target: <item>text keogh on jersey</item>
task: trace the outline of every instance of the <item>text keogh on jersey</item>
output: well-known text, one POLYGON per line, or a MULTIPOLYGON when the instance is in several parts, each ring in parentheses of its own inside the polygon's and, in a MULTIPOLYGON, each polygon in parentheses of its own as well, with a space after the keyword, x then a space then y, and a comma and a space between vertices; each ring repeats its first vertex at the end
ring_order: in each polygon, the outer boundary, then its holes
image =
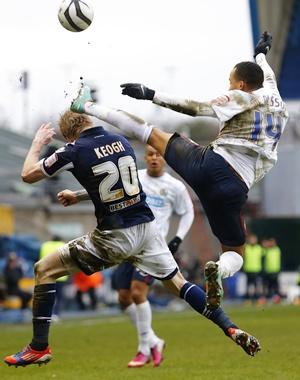
POLYGON ((94 148, 94 150, 96 154, 99 159, 105 157, 106 157, 115 153, 118 153, 122 151, 125 151, 125 149, 121 141, 116 141, 111 144, 110 144, 96 148, 94 148))

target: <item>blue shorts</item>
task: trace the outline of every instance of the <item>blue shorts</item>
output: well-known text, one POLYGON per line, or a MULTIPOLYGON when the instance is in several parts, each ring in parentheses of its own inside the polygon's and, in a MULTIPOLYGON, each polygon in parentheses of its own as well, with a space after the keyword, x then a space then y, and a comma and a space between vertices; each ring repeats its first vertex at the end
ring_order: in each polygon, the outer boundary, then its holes
POLYGON ((139 281, 145 283, 150 286, 155 280, 153 277, 138 270, 129 262, 124 262, 120 264, 115 270, 112 275, 112 288, 116 290, 125 289, 130 289, 132 280, 139 281))
POLYGON ((166 161, 192 188, 199 198, 205 211, 213 232, 222 244, 233 247, 245 244, 245 224, 242 215, 242 208, 245 204, 247 199, 248 188, 245 183, 222 156, 214 152, 211 147, 203 147, 188 139, 176 133, 171 138, 168 143, 164 157, 166 161))

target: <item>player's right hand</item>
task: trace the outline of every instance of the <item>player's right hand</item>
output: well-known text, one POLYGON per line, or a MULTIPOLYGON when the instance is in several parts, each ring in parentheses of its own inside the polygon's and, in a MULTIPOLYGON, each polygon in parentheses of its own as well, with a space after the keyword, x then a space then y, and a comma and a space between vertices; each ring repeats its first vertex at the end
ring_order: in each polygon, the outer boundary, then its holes
POLYGON ((254 58, 260 53, 262 53, 266 55, 267 53, 270 49, 272 45, 272 35, 266 31, 260 36, 260 38, 255 48, 254 54, 254 58))
POLYGON ((33 141, 41 145, 48 145, 52 140, 54 135, 56 134, 54 128, 53 128, 51 123, 49 122, 50 123, 45 123, 40 126, 36 133, 33 141))
POLYGON ((60 203, 65 207, 78 203, 79 201, 75 193, 75 192, 72 191, 68 189, 65 189, 57 194, 57 198, 60 203))
POLYGON ((138 99, 149 100, 153 100, 155 92, 155 91, 147 87, 142 84, 136 83, 126 83, 119 85, 122 89, 122 94, 125 95, 138 99))

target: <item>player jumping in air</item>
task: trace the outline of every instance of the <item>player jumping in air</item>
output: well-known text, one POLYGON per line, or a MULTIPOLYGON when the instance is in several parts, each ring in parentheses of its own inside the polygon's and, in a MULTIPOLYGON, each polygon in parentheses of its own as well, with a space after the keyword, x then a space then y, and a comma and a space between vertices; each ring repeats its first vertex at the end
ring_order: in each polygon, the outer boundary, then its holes
POLYGON ((140 84, 130 83, 122 85, 122 93, 138 99, 152 100, 156 104, 194 116, 211 116, 219 119, 221 123, 220 132, 216 139, 207 146, 201 146, 177 133, 169 134, 123 111, 110 109, 93 103, 87 87, 83 87, 79 96, 73 103, 73 110, 91 115, 108 122, 122 130, 125 135, 133 137, 152 146, 164 157, 166 161, 193 189, 198 196, 206 213, 213 232, 221 242, 222 254, 217 262, 210 261, 205 266, 207 305, 212 310, 220 305, 223 292, 221 279, 231 276, 242 268, 245 243, 245 228, 242 216, 242 208, 246 202, 249 188, 258 181, 270 170, 277 160, 277 145, 288 118, 286 107, 279 94, 274 73, 264 58, 271 46, 272 38, 269 33, 264 32, 255 48, 255 62, 242 62, 237 64, 230 73, 228 91, 212 101, 202 102, 180 99, 159 93, 140 84))
POLYGON ((219 326, 225 334, 244 349, 248 355, 254 356, 261 348, 256 338, 241 330, 232 322, 220 307, 213 310, 207 309, 205 292, 199 287, 186 281, 180 272, 164 238, 157 229, 153 214, 146 202, 146 197, 138 179, 135 156, 132 148, 126 139, 122 136, 105 131, 103 127, 94 127, 90 118, 86 115, 67 111, 60 118, 60 130, 68 143, 49 157, 39 161, 39 156, 44 145, 49 143, 55 133, 50 124, 43 124, 36 133, 23 165, 22 176, 25 182, 34 183, 64 170, 70 171, 87 192, 94 205, 97 227, 89 233, 71 241, 35 264, 35 283, 33 301, 33 337, 29 345, 17 353, 8 356, 3 360, 9 365, 20 366, 47 363, 52 356, 48 340, 49 330, 56 289, 56 279, 64 275, 81 271, 89 275, 93 273, 126 261, 133 263, 138 269, 159 279, 175 294, 181 297, 199 313, 219 326))
MULTIPOLYGON (((168 244, 169 249, 173 255, 177 252, 178 248, 191 226, 194 218, 194 214, 193 205, 185 185, 180 181, 164 171, 164 159, 155 149, 147 145, 145 151, 145 158, 147 169, 138 170, 139 179, 146 194, 146 200, 151 209, 154 214, 158 230, 162 233, 165 240, 169 231, 170 219, 173 212, 179 215, 179 220, 176 235, 168 244)), ((122 308, 130 317, 137 330, 139 342, 138 351, 134 358, 128 363, 128 367, 133 368, 139 368, 150 362, 151 355, 153 360, 154 366, 159 366, 163 358, 163 351, 165 344, 164 340, 158 337, 151 326, 152 322, 152 316, 151 307, 147 297, 149 286, 156 280, 151 276, 138 270, 129 262, 122 262, 113 273, 112 278, 113 287, 118 291, 119 297, 119 302, 122 308)), ((81 200, 75 194, 84 194, 84 190, 73 191, 66 189, 58 194, 59 201, 65 206, 76 204, 81 200)), ((87 192, 85 197, 89 198, 87 192)))

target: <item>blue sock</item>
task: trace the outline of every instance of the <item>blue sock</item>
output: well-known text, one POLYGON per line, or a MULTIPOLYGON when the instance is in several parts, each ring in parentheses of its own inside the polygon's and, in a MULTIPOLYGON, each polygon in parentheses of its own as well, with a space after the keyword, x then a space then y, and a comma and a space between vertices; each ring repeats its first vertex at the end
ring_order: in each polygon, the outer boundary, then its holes
POLYGON ((50 284, 36 285, 34 289, 33 306, 33 338, 30 344, 31 347, 36 350, 43 350, 47 348, 48 344, 48 340, 49 330, 51 319, 52 311, 55 300, 56 287, 56 283, 50 284))
POLYGON ((206 294, 201 288, 194 284, 188 282, 183 285, 180 291, 180 297, 190 304, 191 307, 199 313, 209 319, 220 327, 224 331, 226 335, 228 335, 227 330, 231 327, 238 328, 229 318, 224 312, 221 307, 216 308, 218 309, 211 310, 206 307, 206 294))

